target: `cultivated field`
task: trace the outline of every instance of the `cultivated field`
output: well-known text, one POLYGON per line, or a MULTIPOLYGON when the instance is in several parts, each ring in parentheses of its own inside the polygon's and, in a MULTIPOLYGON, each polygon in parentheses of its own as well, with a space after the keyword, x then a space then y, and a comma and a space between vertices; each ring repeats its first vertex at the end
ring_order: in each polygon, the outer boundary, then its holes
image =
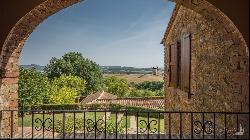
POLYGON ((163 81, 163 75, 159 75, 145 74, 104 74, 104 77, 111 76, 116 76, 120 78, 125 79, 129 82, 142 83, 140 82, 149 81, 163 81))

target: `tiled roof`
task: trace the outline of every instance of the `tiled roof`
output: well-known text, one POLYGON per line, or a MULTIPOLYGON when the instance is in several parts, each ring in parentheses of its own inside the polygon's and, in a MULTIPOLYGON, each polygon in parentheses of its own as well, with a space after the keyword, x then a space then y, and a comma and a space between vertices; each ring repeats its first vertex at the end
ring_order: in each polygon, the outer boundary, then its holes
POLYGON ((102 95, 102 97, 101 95, 99 99, 117 99, 117 96, 106 92, 105 91, 102 95))
POLYGON ((93 102, 97 100, 98 99, 115 99, 118 97, 114 95, 103 91, 99 91, 95 93, 87 96, 86 98, 81 101, 81 104, 88 104, 93 102))
POLYGON ((117 96, 103 91, 101 92, 97 92, 94 94, 88 95, 81 103, 81 104, 85 104, 106 103, 114 103, 123 105, 128 106, 139 106, 148 108, 163 109, 164 107, 164 97, 148 97, 150 98, 145 97, 141 97, 125 98, 117 98, 117 96))
POLYGON ((97 92, 93 94, 88 95, 86 98, 81 101, 81 104, 86 104, 91 102, 97 99, 98 99, 98 98, 101 94, 103 92, 98 92, 100 91, 97 92))
POLYGON ((164 97, 153 97, 149 98, 125 98, 109 99, 99 99, 94 102, 97 103, 112 103, 119 104, 127 106, 137 106, 149 108, 159 109, 163 109, 164 107, 165 102, 164 97))

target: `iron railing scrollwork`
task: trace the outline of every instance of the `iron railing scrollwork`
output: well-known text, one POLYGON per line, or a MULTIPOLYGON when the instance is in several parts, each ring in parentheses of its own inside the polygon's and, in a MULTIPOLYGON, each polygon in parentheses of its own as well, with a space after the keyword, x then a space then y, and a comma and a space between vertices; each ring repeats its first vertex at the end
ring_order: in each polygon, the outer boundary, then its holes
POLYGON ((200 121, 195 121, 193 122, 194 126, 196 126, 194 130, 195 135, 196 134, 199 134, 204 131, 206 134, 212 134, 214 131, 213 127, 214 129, 214 123, 212 121, 208 121, 204 122, 204 124, 200 121))
POLYGON ((139 129, 139 133, 146 133, 144 132, 149 131, 151 133, 157 133, 155 132, 160 131, 156 129, 158 123, 157 120, 152 120, 148 122, 145 120, 141 120, 139 121, 140 125, 145 126, 146 124, 146 127, 142 128, 139 129), (155 126, 156 126, 156 127, 152 127, 155 126))
POLYGON ((39 131, 43 129, 43 128, 48 131, 50 131, 54 128, 51 127, 53 123, 53 122, 51 118, 47 118, 43 120, 44 119, 37 118, 33 121, 35 121, 35 128, 34 126, 35 130, 39 131))
POLYGON ((86 122, 86 129, 88 133, 89 131, 89 133, 94 131, 95 132, 101 133, 105 131, 105 126, 104 128, 105 122, 105 121, 101 119, 96 120, 98 121, 94 121, 91 119, 87 119, 86 122))

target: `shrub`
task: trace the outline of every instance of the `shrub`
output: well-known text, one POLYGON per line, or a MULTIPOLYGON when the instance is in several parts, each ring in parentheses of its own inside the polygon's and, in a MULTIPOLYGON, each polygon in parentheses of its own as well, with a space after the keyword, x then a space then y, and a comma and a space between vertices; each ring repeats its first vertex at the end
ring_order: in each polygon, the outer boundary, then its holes
POLYGON ((124 131, 125 126, 123 125, 122 120, 123 122, 125 117, 123 115, 123 119, 122 117, 119 123, 118 121, 116 125, 116 121, 111 115, 111 117, 107 122, 107 124, 106 129, 107 133, 116 133, 117 130, 117 133, 123 133, 124 131), (116 126, 117 124, 117 128, 116 130, 116 126))
POLYGON ((107 109, 109 108, 109 104, 89 104, 85 105, 83 104, 78 104, 74 103, 72 104, 43 104, 31 106, 26 106, 26 108, 33 110, 46 110, 50 111, 55 110, 80 110, 87 109, 91 110, 104 109, 106 108, 107 109))
MULTIPOLYGON (((73 117, 69 117, 67 118, 66 116, 65 120, 64 131, 66 133, 73 133, 74 131, 74 119, 73 117)), ((62 133, 63 133, 63 120, 61 119, 55 119, 54 122, 54 126, 55 132, 62 133)), ((84 120, 81 118, 75 118, 75 131, 83 131, 84 129, 84 120)))
POLYGON ((110 110, 113 111, 118 111, 122 109, 124 107, 122 105, 118 104, 110 104, 109 107, 110 110))
POLYGON ((72 89, 67 87, 64 87, 60 88, 56 86, 52 86, 51 92, 48 99, 49 100, 48 102, 52 104, 67 104, 74 103, 75 101, 75 97, 77 96, 77 92, 76 89, 72 89))
POLYGON ((75 89, 77 93, 77 95, 79 95, 83 94, 86 86, 86 81, 77 76, 70 76, 62 75, 60 77, 56 78, 55 78, 51 81, 51 85, 56 86, 58 88, 62 88, 66 87, 71 89, 75 89))
POLYGON ((32 110, 79 110, 81 106, 80 104, 42 104, 40 105, 28 106, 26 107, 32 110))
POLYGON ((118 97, 122 97, 130 91, 130 88, 128 83, 127 80, 123 79, 119 79, 119 78, 115 76, 111 76, 106 78, 104 84, 105 82, 105 88, 107 89, 104 89, 108 92, 118 96, 118 97))
MULTIPOLYGON (((106 131, 109 133, 116 133, 116 126, 115 122, 111 121, 107 124, 106 129, 106 131)), ((117 133, 123 133, 124 132, 124 128, 121 124, 121 122, 118 122, 117 125, 117 133)))
POLYGON ((135 88, 132 88, 129 94, 126 95, 126 97, 150 97, 157 96, 158 91, 157 93, 157 91, 145 90, 139 90, 135 88))
POLYGON ((35 70, 37 69, 33 68, 29 69, 25 69, 20 67, 20 74, 18 84, 18 96, 20 100, 19 101, 19 106, 23 106, 25 110, 25 106, 30 106, 39 104, 46 103, 48 102, 48 98, 50 86, 48 78, 42 73, 35 70))
POLYGON ((138 116, 139 117, 148 117, 148 114, 149 116, 149 117, 154 118, 158 118, 160 115, 160 118, 163 118, 164 116, 164 114, 159 112, 161 112, 161 110, 155 109, 151 109, 142 107, 128 106, 127 105, 126 109, 128 113, 128 114, 133 115, 137 115, 137 114, 134 114, 138 112, 138 116), (149 111, 149 114, 148 113, 149 111))
POLYGON ((163 88, 164 82, 162 81, 144 81, 144 82, 136 84, 136 83, 131 84, 132 87, 134 87, 138 89, 144 89, 153 91, 162 90, 163 88))
POLYGON ((85 87, 85 81, 80 78, 76 76, 67 76, 63 75, 58 78, 53 79, 51 82, 51 86, 50 93, 48 99, 48 103, 53 104, 67 104, 74 103, 75 101, 75 97, 83 92, 85 87))
POLYGON ((138 117, 148 117, 148 113, 149 111, 149 116, 154 118, 158 118, 160 115, 160 118, 163 118, 163 113, 159 113, 163 110, 155 109, 153 109, 141 107, 131 106, 125 106, 117 104, 110 104, 110 110, 117 111, 122 110, 126 110, 129 116, 130 115, 137 115, 137 111, 138 113, 138 117))

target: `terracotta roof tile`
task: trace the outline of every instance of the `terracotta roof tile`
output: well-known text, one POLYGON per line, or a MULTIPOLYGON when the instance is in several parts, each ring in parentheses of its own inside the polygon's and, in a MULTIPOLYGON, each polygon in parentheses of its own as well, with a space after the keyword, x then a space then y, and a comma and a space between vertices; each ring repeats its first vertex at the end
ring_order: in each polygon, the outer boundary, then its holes
POLYGON ((103 91, 99 91, 95 93, 87 96, 86 98, 82 100, 81 104, 87 104, 93 102, 94 102, 98 99, 116 99, 117 97, 117 96, 103 91))

